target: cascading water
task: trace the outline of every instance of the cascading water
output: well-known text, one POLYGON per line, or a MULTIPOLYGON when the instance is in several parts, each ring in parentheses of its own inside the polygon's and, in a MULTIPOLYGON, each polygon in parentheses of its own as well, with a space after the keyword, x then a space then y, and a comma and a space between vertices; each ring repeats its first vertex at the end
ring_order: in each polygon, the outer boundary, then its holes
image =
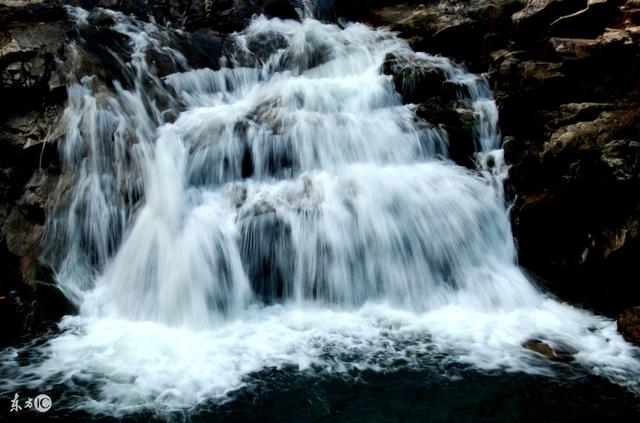
MULTIPOLYGON (((111 30, 126 38, 128 55, 117 55, 124 79, 106 87, 94 77, 82 75, 70 86, 61 154, 68 194, 48 221, 48 258, 56 266, 58 286, 81 310, 61 322, 61 333, 31 353, 38 357, 26 365, 20 361, 21 349, 11 348, 2 352, 2 392, 56 385, 72 389, 90 380, 92 388, 72 397, 69 407, 116 415, 147 409, 174 410, 222 399, 248 382, 247 376, 264 368, 294 365, 302 371, 341 372, 354 368, 387 371, 400 359, 408 366, 422 367, 438 359, 479 368, 553 375, 553 367, 520 344, 534 338, 573 352, 577 365, 636 391, 640 365, 637 350, 620 339, 613 322, 550 299, 531 284, 516 265, 516 254, 499 180, 505 171, 500 159, 497 111, 485 80, 464 72, 446 59, 412 52, 404 42, 387 32, 355 23, 342 28, 306 18, 300 22, 256 17, 247 29, 229 39, 221 69, 190 69, 184 56, 170 46, 173 32, 102 9, 113 22, 111 30), (477 120, 475 131, 479 164, 491 156, 495 166, 469 171, 447 160, 447 133, 416 118, 413 105, 403 105, 390 77, 380 71, 388 53, 409 57, 420 65, 439 69, 454 83, 464 87, 460 98, 473 106, 477 120), (160 57, 171 73, 161 77, 150 57, 160 57)), ((70 8, 80 34, 91 25, 89 12, 70 8)), ((82 43, 70 46, 81 57, 82 43)))

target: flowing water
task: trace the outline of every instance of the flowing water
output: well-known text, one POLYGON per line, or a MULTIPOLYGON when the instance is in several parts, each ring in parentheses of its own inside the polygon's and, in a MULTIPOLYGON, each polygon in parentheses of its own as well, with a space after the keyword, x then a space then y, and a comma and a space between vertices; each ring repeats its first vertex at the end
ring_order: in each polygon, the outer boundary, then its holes
MULTIPOLYGON (((449 387, 465 395, 486 397, 465 387, 524 379, 537 390, 563 379, 576 381, 573 386, 607 386, 622 398, 638 399, 640 354, 617 334, 615 322, 556 301, 534 286, 519 268, 501 187, 506 170, 501 160, 497 110, 485 79, 465 72, 445 58, 416 53, 391 33, 356 24, 339 27, 308 18, 297 21, 256 17, 246 29, 226 40, 219 69, 192 69, 174 42, 182 33, 111 12, 69 9, 80 37, 68 47, 68 66, 74 74, 62 126, 61 159, 67 192, 48 220, 46 259, 54 266, 58 287, 78 306, 79 314, 63 318, 59 332, 1 352, 2 398, 18 391, 53 391, 57 412, 99 416, 198 416, 246 418, 228 410, 253 410, 256 401, 288 401, 273 392, 291 392, 290 401, 300 404, 301 390, 333 406, 331 394, 357 389, 372 400, 369 409, 383 416, 379 395, 363 387, 418 383, 449 387), (469 170, 449 161, 447 132, 416 117, 414 105, 404 105, 391 77, 381 72, 388 53, 406 58, 418 68, 437 69, 459 88, 459 98, 476 112, 477 170, 469 170), (82 60, 97 14, 121 44, 105 50, 123 76, 113 83, 84 73, 82 60), (521 345, 534 338, 574 355, 572 364, 554 364, 521 345)), ((417 411, 445 396, 441 388, 414 405, 417 411)), ((323 417, 321 403, 311 418, 323 417)), ((456 403, 473 407, 459 396, 456 403)))

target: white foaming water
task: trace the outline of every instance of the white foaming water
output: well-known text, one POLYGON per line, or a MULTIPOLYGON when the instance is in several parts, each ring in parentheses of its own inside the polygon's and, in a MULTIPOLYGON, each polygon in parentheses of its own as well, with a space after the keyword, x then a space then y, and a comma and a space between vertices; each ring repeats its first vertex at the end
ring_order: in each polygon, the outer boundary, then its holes
MULTIPOLYGON (((61 153, 70 191, 48 222, 50 259, 56 265, 58 285, 80 307, 80 315, 63 319, 62 333, 31 352, 37 356, 28 364, 19 364, 20 348, 2 351, 3 372, 10 376, 0 383, 2 393, 60 384, 65 389, 90 384, 70 407, 117 415, 148 409, 171 411, 222 398, 247 383, 247 375, 269 367, 296 366, 302 371, 334 373, 354 369, 393 370, 399 361, 415 369, 442 360, 486 369, 554 375, 554 367, 520 345, 533 338, 574 353, 575 365, 635 390, 640 369, 637 349, 624 342, 611 321, 549 299, 527 280, 515 263, 516 255, 501 189, 502 165, 495 103, 484 79, 469 75, 445 59, 416 54, 392 34, 356 24, 342 29, 310 19, 298 22, 257 17, 246 30, 229 40, 223 68, 188 70, 184 56, 169 47, 174 33, 103 10, 116 22, 111 29, 130 39, 130 55, 118 58, 132 83, 108 88, 88 76, 70 87, 61 153), (446 160, 447 132, 417 119, 411 105, 403 105, 391 79, 380 71, 388 53, 412 57, 413 62, 443 70, 451 82, 464 86, 461 96, 477 114, 476 141, 481 165, 491 153, 495 165, 472 172, 446 160), (147 64, 151 52, 166 56, 177 72, 161 79, 147 64)), ((75 9, 80 34, 92 16, 75 9)))

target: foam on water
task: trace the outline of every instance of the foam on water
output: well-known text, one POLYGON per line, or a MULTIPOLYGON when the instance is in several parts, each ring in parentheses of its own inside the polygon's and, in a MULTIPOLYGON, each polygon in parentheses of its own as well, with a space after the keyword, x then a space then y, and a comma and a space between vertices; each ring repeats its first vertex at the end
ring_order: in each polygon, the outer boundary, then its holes
POLYGON ((613 322, 546 299, 538 306, 498 312, 480 311, 468 306, 450 305, 425 313, 417 313, 381 304, 370 303, 354 311, 335 310, 310 303, 293 306, 252 307, 236 318, 202 331, 187 330, 154 323, 109 318, 67 317, 61 324, 63 333, 38 350, 39 357, 30 364, 19 368, 15 351, 9 350, 2 355, 6 365, 14 365, 5 385, 6 390, 35 389, 60 383, 66 390, 82 392, 73 401, 75 407, 98 413, 121 415, 143 410, 153 410, 159 413, 188 408, 211 401, 223 401, 235 390, 245 386, 247 375, 264 369, 289 365, 309 374, 347 374, 353 369, 385 372, 405 368, 440 367, 444 373, 450 364, 460 363, 488 371, 525 372, 553 377, 560 368, 555 368, 545 359, 521 346, 522 342, 537 336, 553 345, 576 350, 574 367, 610 378, 614 382, 637 390, 636 376, 640 369, 634 349, 618 336, 613 322), (96 386, 95 390, 81 390, 84 385, 96 386))
POLYGON ((516 371, 553 376, 558 368, 521 345, 533 338, 574 354, 574 368, 600 375, 638 392, 639 352, 617 335, 615 322, 552 300, 530 282, 516 264, 516 253, 502 192, 503 165, 495 104, 485 79, 468 73, 444 58, 415 53, 392 34, 357 24, 341 28, 309 19, 299 22, 257 17, 246 30, 228 38, 220 69, 189 69, 185 57, 171 45, 180 34, 112 12, 70 9, 81 37, 69 47, 81 58, 93 12, 110 15, 113 31, 129 40, 127 52, 112 53, 128 80, 105 85, 95 77, 76 75, 63 121, 64 138, 60 145, 66 195, 48 218, 46 259, 55 269, 58 286, 80 309, 79 315, 63 318, 60 334, 35 347, 9 348, 1 352, 1 393, 55 386, 74 393, 66 406, 116 416, 142 410, 168 411, 191 408, 207 401, 220 401, 248 382, 247 376, 268 367, 297 366, 300 372, 343 373, 355 368, 390 372, 402 365, 416 368, 457 363, 484 370, 516 371), (478 170, 467 170, 447 160, 447 131, 416 118, 413 105, 403 105, 391 78, 381 72, 388 53, 405 58, 418 68, 437 69, 461 89, 458 97, 475 112, 478 170), (174 72, 161 79, 149 64, 149 55, 161 55, 174 72))

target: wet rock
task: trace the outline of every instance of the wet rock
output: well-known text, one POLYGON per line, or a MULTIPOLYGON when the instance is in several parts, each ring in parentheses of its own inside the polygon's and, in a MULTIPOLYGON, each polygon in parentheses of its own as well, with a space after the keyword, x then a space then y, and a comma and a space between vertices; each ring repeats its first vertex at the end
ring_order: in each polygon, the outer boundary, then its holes
POLYGON ((625 310, 617 317, 617 322, 618 330, 627 341, 640 346, 640 307, 633 307, 625 310))
POLYGON ((432 99, 421 104, 416 110, 416 114, 430 123, 439 126, 447 132, 449 141, 449 156, 452 160, 461 165, 472 168, 475 166, 474 159, 474 155, 476 148, 474 141, 474 129, 476 122, 476 117, 472 111, 468 109, 451 105, 444 105, 437 99, 432 99))
POLYGON ((279 215, 271 204, 260 202, 256 204, 246 206, 241 212, 240 225, 241 238, 240 247, 243 262, 254 292, 260 300, 268 304, 280 301, 292 295, 294 270, 294 259, 292 255, 293 242, 290 227, 284 217, 279 215))
POLYGON ((405 103, 419 103, 433 97, 437 97, 441 95, 444 83, 448 78, 443 68, 439 67, 435 64, 415 57, 406 57, 393 53, 389 53, 385 58, 382 69, 383 73, 392 76, 395 88, 402 96, 405 103))
POLYGON ((266 62, 277 50, 286 48, 289 45, 286 39, 282 34, 276 33, 261 33, 254 37, 250 38, 247 42, 247 47, 252 54, 258 64, 266 62))
POLYGON ((488 64, 489 53, 507 45, 512 26, 511 15, 523 5, 520 1, 499 0, 486 2, 487 1, 440 1, 432 3, 422 4, 416 7, 403 3, 375 10, 374 23, 387 25, 393 30, 398 32, 401 37, 406 38, 415 49, 446 56, 461 62, 474 71, 479 72, 485 70, 488 64))
POLYGON ((526 341, 521 345, 525 348, 532 351, 545 358, 552 361, 564 363, 569 363, 575 360, 573 356, 570 352, 559 348, 555 348, 546 342, 539 340, 534 339, 526 341))
POLYGON ((505 159, 512 164, 509 183, 517 194, 512 211, 513 229, 519 243, 521 263, 546 279, 554 281, 550 286, 566 298, 579 299, 603 310, 615 310, 634 302, 640 293, 640 288, 633 280, 634 257, 640 250, 638 244, 638 227, 640 207, 640 166, 639 143, 634 139, 640 120, 635 106, 620 111, 620 105, 593 103, 573 104, 562 105, 553 118, 547 120, 548 137, 545 143, 510 139, 505 144, 505 159))

